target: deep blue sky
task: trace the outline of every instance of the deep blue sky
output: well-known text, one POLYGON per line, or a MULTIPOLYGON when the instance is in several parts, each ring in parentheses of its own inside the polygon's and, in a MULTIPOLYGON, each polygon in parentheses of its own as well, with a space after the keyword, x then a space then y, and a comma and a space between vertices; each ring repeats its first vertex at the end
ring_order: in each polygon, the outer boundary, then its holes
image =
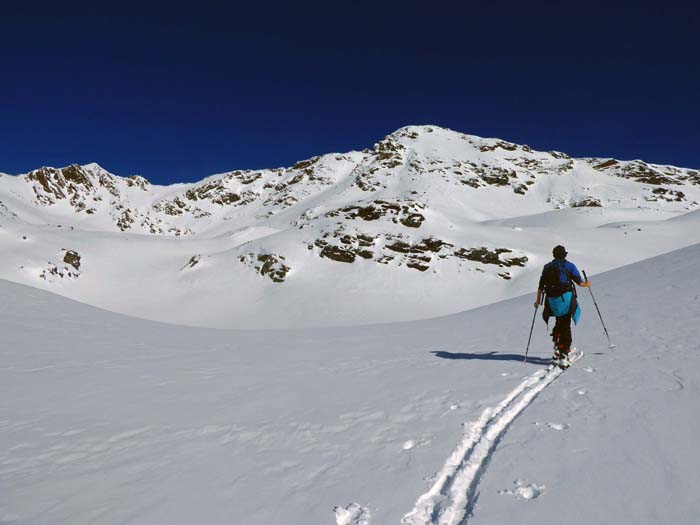
POLYGON ((97 162, 118 175, 141 174, 158 183, 197 180, 209 174, 235 169, 283 166, 316 154, 366 148, 383 136, 406 124, 435 124, 472 134, 504 138, 540 149, 557 149, 578 156, 611 156, 700 168, 700 8, 599 8, 590 2, 421 2, 328 2, 320 3, 286 3, 190 2, 190 6, 116 3, 110 12, 93 3, 31 3, 27 9, 4 3, 0 17, 0 172, 19 173, 44 165, 97 162))

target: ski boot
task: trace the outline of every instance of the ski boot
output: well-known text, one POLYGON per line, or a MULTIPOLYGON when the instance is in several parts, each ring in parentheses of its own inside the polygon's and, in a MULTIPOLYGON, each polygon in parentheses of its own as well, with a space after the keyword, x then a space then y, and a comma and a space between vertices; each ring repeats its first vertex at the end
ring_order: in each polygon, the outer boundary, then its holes
POLYGON ((552 364, 556 366, 560 366, 560 361, 564 356, 560 353, 559 336, 557 332, 552 331, 551 335, 553 340, 554 352, 552 359, 552 364))
POLYGON ((565 349, 558 349, 559 359, 557 365, 562 369, 568 369, 571 364, 569 356, 571 350, 569 348, 565 349))

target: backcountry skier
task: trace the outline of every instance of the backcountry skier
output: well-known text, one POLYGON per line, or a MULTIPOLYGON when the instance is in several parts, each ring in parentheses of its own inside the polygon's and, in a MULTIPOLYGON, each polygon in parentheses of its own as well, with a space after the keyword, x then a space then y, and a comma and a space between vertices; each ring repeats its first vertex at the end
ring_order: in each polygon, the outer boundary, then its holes
POLYGON ((556 322, 551 334, 554 344, 554 363, 563 368, 568 367, 570 363, 568 357, 571 347, 572 338, 571 333, 571 319, 576 325, 581 315, 581 309, 577 302, 574 282, 582 287, 590 287, 590 282, 584 281, 575 265, 566 260, 567 250, 559 244, 553 250, 554 259, 545 265, 540 278, 535 308, 542 304, 543 293, 547 295, 543 315, 544 321, 548 324, 549 317, 556 316, 556 322))

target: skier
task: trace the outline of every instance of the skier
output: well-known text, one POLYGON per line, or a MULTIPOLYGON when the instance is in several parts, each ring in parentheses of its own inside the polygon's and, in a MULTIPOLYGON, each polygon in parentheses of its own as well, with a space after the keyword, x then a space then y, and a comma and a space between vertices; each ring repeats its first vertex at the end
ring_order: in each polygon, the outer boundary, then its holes
POLYGON ((571 332, 571 319, 577 324, 581 314, 581 310, 576 299, 575 283, 582 287, 590 287, 590 281, 584 281, 575 265, 566 260, 567 250, 559 244, 553 250, 554 259, 545 265, 540 278, 535 308, 542 304, 543 292, 547 298, 542 317, 547 325, 550 316, 556 316, 556 322, 551 334, 554 344, 554 363, 566 369, 570 364, 568 355, 570 351, 572 339, 571 332))

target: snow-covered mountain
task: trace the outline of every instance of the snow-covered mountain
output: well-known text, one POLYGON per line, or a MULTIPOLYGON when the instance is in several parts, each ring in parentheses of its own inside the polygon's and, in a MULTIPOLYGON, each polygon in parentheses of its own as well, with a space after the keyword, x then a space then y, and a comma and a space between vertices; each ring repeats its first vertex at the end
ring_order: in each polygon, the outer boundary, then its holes
POLYGON ((94 164, 0 176, 0 422, 0 523, 200 523, 385 525, 593 523, 697 523, 700 464, 693 448, 700 428, 692 415, 700 399, 697 351, 698 281, 693 278, 700 264, 700 175, 696 170, 603 158, 573 159, 566 155, 425 126, 401 128, 366 151, 324 155, 281 169, 224 173, 193 184, 154 186, 142 177, 119 177, 94 164), (574 343, 586 355, 568 371, 546 370, 551 344, 541 321, 536 322, 528 364, 522 362, 539 270, 559 242, 567 246, 571 259, 588 272, 616 349, 610 350, 588 291, 579 295, 584 317, 574 332, 574 343), (200 327, 165 325, 99 310, 89 305, 150 319, 200 327), (214 330, 205 327, 272 327, 280 330, 214 330))
POLYGON ((141 176, 119 177, 94 164, 35 170, 24 175, 0 175, 0 277, 49 290, 100 307, 146 318, 183 324, 223 327, 272 327, 349 324, 426 318, 490 303, 532 289, 538 271, 556 243, 566 244, 575 263, 582 260, 591 272, 606 270, 700 241, 695 213, 688 220, 668 222, 700 207, 700 171, 606 158, 573 159, 561 152, 540 152, 499 139, 484 139, 433 126, 411 126, 400 129, 364 151, 317 156, 286 168, 236 171, 211 176, 198 183, 155 186, 141 176))

